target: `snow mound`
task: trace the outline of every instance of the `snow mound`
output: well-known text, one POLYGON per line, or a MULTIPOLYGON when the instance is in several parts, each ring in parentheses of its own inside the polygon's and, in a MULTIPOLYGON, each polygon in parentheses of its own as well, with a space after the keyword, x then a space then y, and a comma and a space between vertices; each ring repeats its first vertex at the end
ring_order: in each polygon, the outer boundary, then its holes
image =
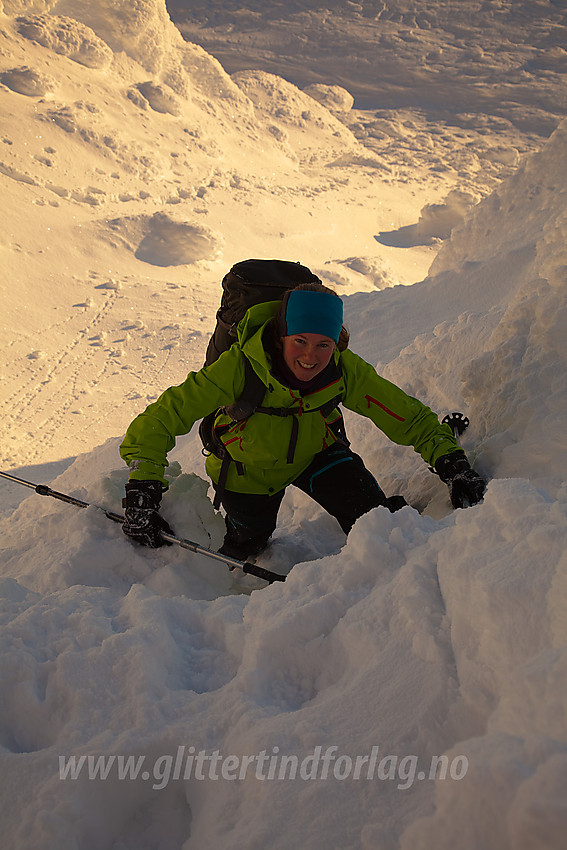
POLYGON ((425 205, 422 209, 416 228, 416 234, 425 239, 431 238, 448 239, 454 227, 462 223, 466 215, 475 203, 475 198, 471 193, 453 189, 442 203, 425 205))
MULTIPOLYGON (((118 524, 111 523, 97 507, 70 510, 52 497, 40 500, 27 498, 13 514, 14 526, 6 522, 5 576, 19 574, 19 580, 32 592, 49 593, 75 585, 112 588, 122 593, 133 580, 155 586, 158 593, 183 593, 191 597, 212 599, 229 591, 230 578, 223 564, 208 563, 177 547, 168 548, 157 557, 162 564, 161 555, 166 554, 170 565, 155 576, 145 549, 132 548, 118 524), (23 565, 16 552, 22 539, 26 540, 27 564, 22 574, 17 567, 23 565), (39 557, 38 547, 51 540, 50 551, 39 557), (192 560, 197 571, 187 571, 187 566, 192 560), (163 582, 161 592, 156 586, 163 582)), ((180 536, 186 537, 205 547, 217 548, 222 542, 224 524, 207 497, 208 483, 196 475, 182 473, 178 463, 172 463, 168 469, 172 497, 164 506, 164 514, 180 536)), ((93 505, 101 505, 117 514, 122 513, 121 501, 128 471, 115 463, 119 440, 112 439, 98 449, 95 457, 80 455, 59 478, 57 488, 93 505)))
POLYGON ((385 261, 370 257, 353 256, 344 259, 328 260, 323 267, 314 270, 330 286, 335 287, 340 293, 341 287, 347 286, 350 290, 355 289, 358 293, 370 290, 381 290, 395 285, 399 283, 385 261))
MULTIPOLYGON (((442 847, 454 847, 457 810, 460 847, 467 849, 512 847, 534 805, 543 807, 549 846, 559 849, 566 823, 549 785, 565 777, 563 675, 565 633, 565 506, 551 502, 524 480, 493 481, 483 504, 437 523, 407 507, 395 516, 380 508, 358 521, 342 551, 295 567, 286 583, 247 597, 230 595, 223 568, 175 548, 153 552, 133 548, 117 527, 94 508, 83 511, 32 494, 3 526, 4 670, 6 705, 1 731, 8 767, 23 755, 33 765, 36 791, 27 804, 29 817, 16 828, 29 845, 46 848, 73 838, 86 849, 121 839, 125 846, 136 846, 140 821, 156 828, 155 805, 172 813, 156 847, 180 846, 191 834, 191 842, 265 848, 268 822, 273 847, 320 846, 321 829, 342 845, 376 846, 376 835, 388 833, 391 847, 442 847), (214 778, 206 761, 204 781, 184 781, 171 771, 179 746, 226 758, 280 754, 313 768, 317 751, 333 755, 328 777, 303 778, 260 781, 253 761, 245 780, 235 783, 214 778), (127 782, 62 781, 57 774, 58 755, 109 756, 113 753, 144 755, 149 775, 127 782), (442 768, 428 782, 430 766, 442 752, 455 775, 442 768), (478 822, 479 799, 490 816, 478 822), (42 814, 55 808, 58 816, 45 823, 42 814), (313 823, 313 811, 324 810, 324 821, 313 823), (379 755, 371 772, 369 758, 375 746, 379 755), (359 780, 353 782, 353 766, 359 758, 359 780), (310 805, 296 805, 308 789, 310 805)), ((204 480, 172 470, 171 492, 164 498, 164 514, 181 534, 217 546, 223 523, 213 516, 204 480)), ((117 449, 115 441, 76 462, 57 481, 57 488, 117 508, 126 471, 102 472, 117 449)), ((291 536, 308 535, 324 555, 325 521, 310 510, 296 511, 287 531, 291 536)), ((17 781, 5 790, 11 800, 17 781)))
POLYGON ((254 121, 254 110, 251 102, 217 60, 198 45, 184 42, 183 50, 179 52, 181 64, 191 80, 191 85, 201 96, 209 109, 213 103, 228 103, 238 110, 239 120, 254 121))
POLYGON ((154 111, 162 113, 168 113, 175 116, 181 115, 181 106, 178 100, 172 92, 160 84, 152 81, 148 81, 137 84, 136 88, 154 111))
POLYGON ((167 12, 165 0, 143 0, 133 3, 128 0, 100 0, 96 3, 78 4, 72 0, 58 0, 57 11, 63 15, 68 10, 69 15, 91 28, 110 48, 115 53, 124 52, 151 73, 169 75, 173 79, 179 71, 180 64, 175 55, 175 49, 183 46, 183 39, 171 21, 167 12))
POLYGON ((499 286, 498 275, 505 274, 513 288, 513 294, 483 347, 462 370, 463 397, 478 420, 479 450, 491 467, 498 465, 503 476, 526 475, 557 494, 564 488, 567 448, 562 437, 563 424, 567 416, 567 254, 566 176, 567 172, 567 122, 563 122, 540 153, 528 159, 519 170, 475 210, 467 225, 460 229, 433 265, 431 273, 434 278, 448 273, 448 266, 459 269, 464 279, 474 267, 477 287, 499 286), (550 463, 544 461, 543 445, 548 447, 550 463), (509 260, 508 271, 503 270, 503 258, 509 260))
POLYGON ((189 264, 205 259, 213 259, 219 252, 221 239, 220 234, 214 234, 206 227, 186 222, 174 221, 165 213, 156 213, 149 222, 147 234, 140 243, 136 251, 136 257, 144 262, 159 266, 171 266, 189 264))
POLYGON ((388 246, 403 248, 407 248, 420 245, 431 245, 437 240, 443 240, 448 238, 455 227, 462 223, 469 210, 473 207, 478 199, 471 192, 455 189, 450 192, 442 202, 433 204, 426 204, 421 210, 417 223, 404 226, 393 231, 382 232, 375 237, 376 241, 388 246))
POLYGON ((159 212, 150 217, 144 215, 112 220, 107 223, 113 234, 119 234, 128 240, 137 259, 154 266, 178 266, 214 258, 222 247, 222 237, 203 225, 184 221, 177 221, 166 213, 159 212))
POLYGON ((21 35, 89 67, 103 68, 113 61, 117 65, 122 64, 122 57, 127 56, 152 75, 154 84, 167 86, 178 98, 185 99, 190 91, 198 90, 207 108, 211 109, 211 100, 230 100, 241 112, 242 116, 252 117, 251 104, 223 69, 220 63, 199 46, 185 42, 169 16, 165 0, 142 0, 134 4, 125 0, 103 0, 93 3, 77 3, 72 0, 5 0, 3 9, 7 15, 15 17, 21 35))
POLYGON ((335 113, 342 116, 351 110, 354 104, 354 97, 345 88, 335 85, 328 85, 320 83, 315 83, 304 87, 303 91, 323 105, 331 112, 335 113))
POLYGON ((53 92, 57 86, 56 81, 49 75, 26 66, 10 69, 0 74, 0 82, 13 91, 31 97, 42 97, 53 92))
POLYGON ((106 233, 115 241, 116 237, 120 237, 124 244, 135 254, 136 258, 151 265, 164 267, 191 264, 202 260, 215 258, 222 247, 222 236, 203 225, 183 220, 177 220, 165 212, 159 212, 151 216, 144 215, 116 218, 100 224, 98 230, 106 233))
POLYGON ((258 113, 271 125, 270 129, 276 139, 287 151, 292 150, 301 162, 320 165, 334 160, 341 155, 345 155, 346 150, 360 152, 359 144, 351 132, 321 104, 292 84, 275 75, 259 71, 240 71, 231 75, 232 79, 253 103, 258 113))
POLYGON ((54 15, 33 15, 17 17, 17 31, 24 37, 73 60, 89 68, 100 69, 107 67, 111 63, 113 56, 111 49, 90 28, 71 18, 54 15))

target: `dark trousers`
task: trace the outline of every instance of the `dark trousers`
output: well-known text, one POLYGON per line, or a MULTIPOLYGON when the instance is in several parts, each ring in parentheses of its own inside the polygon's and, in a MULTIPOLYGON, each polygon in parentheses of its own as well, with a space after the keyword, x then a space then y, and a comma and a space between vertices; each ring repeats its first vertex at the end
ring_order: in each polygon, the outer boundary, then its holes
MULTIPOLYGON (((402 497, 387 498, 375 479, 365 466, 361 458, 342 443, 336 443, 328 449, 317 454, 309 466, 292 483, 312 498, 330 514, 336 518, 347 535, 357 518, 373 508, 382 505, 394 511, 406 504, 402 497)), ((243 560, 256 554, 265 547, 276 526, 277 516, 285 491, 280 491, 272 495, 246 494, 225 490, 221 500, 226 513, 226 536, 220 551, 225 555, 243 560)))

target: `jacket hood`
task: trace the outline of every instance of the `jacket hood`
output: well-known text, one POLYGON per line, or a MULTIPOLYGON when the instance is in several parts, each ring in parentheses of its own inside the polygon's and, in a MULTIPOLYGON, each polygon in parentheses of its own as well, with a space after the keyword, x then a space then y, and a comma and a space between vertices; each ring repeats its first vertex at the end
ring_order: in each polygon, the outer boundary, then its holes
POLYGON ((270 321, 276 314, 281 302, 277 301, 261 303, 250 308, 238 325, 237 332, 237 338, 241 349, 262 381, 267 385, 270 379, 270 365, 262 341, 265 328, 270 321))
MULTIPOLYGON (((271 364, 263 344, 263 336, 267 325, 275 316, 282 301, 272 301, 255 305, 249 309, 239 324, 237 330, 238 342, 242 351, 247 357, 256 373, 266 386, 275 382, 280 383, 271 372, 271 364)), ((336 347, 333 356, 335 364, 339 361, 340 353, 336 347)), ((287 397, 289 392, 288 388, 283 388, 287 397)))

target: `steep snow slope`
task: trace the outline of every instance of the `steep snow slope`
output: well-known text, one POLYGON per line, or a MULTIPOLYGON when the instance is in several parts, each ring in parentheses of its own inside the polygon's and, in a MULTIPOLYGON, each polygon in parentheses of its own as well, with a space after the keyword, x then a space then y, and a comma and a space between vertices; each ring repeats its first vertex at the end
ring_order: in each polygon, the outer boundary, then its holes
POLYGON ((471 214, 466 224, 456 229, 432 265, 428 280, 412 290, 410 310, 404 292, 397 288, 383 293, 379 300, 361 293, 345 299, 349 313, 365 312, 369 325, 354 333, 353 347, 371 359, 377 356, 383 365, 396 358, 382 373, 428 401, 434 409, 465 405, 473 421, 475 450, 485 473, 498 469, 501 476, 526 476, 555 496, 565 488, 566 448, 563 429, 567 408, 566 371, 560 366, 567 358, 565 295, 566 273, 566 193, 564 175, 567 164, 567 125, 563 123, 540 153, 531 157, 471 214), (377 347, 374 327, 385 326, 377 347))
MULTIPOLYGON (((426 516, 409 507, 394 515, 380 508, 360 519, 348 538, 301 493, 288 493, 267 566, 284 569, 297 561, 286 582, 248 595, 232 595, 222 567, 180 550, 136 551, 95 507, 83 512, 31 494, 3 524, 4 686, 7 697, 2 729, 8 810, 4 825, 14 847, 52 848, 73 842, 82 848, 275 847, 425 848, 495 850, 562 847, 567 820, 562 791, 567 775, 565 688, 567 573, 567 500, 556 479, 565 478, 564 437, 553 430, 563 422, 565 351, 559 328, 565 314, 562 244, 566 231, 559 198, 565 191, 565 126, 560 127, 544 150, 483 204, 440 256, 436 272, 417 290, 404 287, 367 296, 367 316, 349 310, 360 296, 346 300, 356 339, 374 338, 373 360, 391 331, 392 310, 378 308, 395 296, 408 328, 399 327, 399 353, 386 372, 429 396, 453 398, 461 367, 450 363, 453 348, 466 342, 470 362, 464 385, 473 424, 465 445, 492 479, 482 505, 448 514, 446 490, 408 450, 385 445, 375 431, 350 422, 351 439, 383 482, 432 499, 426 516), (87 760, 121 755, 139 764, 138 779, 120 779, 118 762, 106 761, 107 779, 89 778, 87 760), (422 315, 421 289, 443 321, 409 343, 422 315), (554 420, 535 434, 535 422, 542 408, 554 420), (470 290, 475 285, 486 288, 473 312, 470 290), (72 780, 68 756, 86 759, 72 780), (512 253, 516 258, 512 277, 500 279, 512 253), (518 421, 515 443, 503 423, 518 421), (508 478, 512 454, 515 478, 508 478)), ((179 533, 216 546, 223 532, 199 475, 197 438, 180 439, 164 512, 179 533)), ((125 476, 117 461, 118 438, 79 459, 55 482, 57 487, 117 509, 125 476)))

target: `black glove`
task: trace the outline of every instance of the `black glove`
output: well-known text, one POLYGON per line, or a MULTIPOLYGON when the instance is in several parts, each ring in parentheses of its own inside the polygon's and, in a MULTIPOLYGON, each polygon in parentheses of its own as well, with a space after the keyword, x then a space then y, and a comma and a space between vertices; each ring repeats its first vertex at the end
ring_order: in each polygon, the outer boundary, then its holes
POLYGON ((145 481, 130 481, 125 485, 126 496, 123 500, 123 506, 125 510, 125 520, 122 526, 123 532, 132 539, 146 546, 155 548, 165 545, 171 545, 170 541, 166 541, 160 536, 163 532, 173 535, 174 533, 168 524, 159 513, 162 494, 162 484, 158 481, 149 480, 145 481))
POLYGON ((478 503, 483 497, 486 487, 486 482, 475 470, 471 468, 464 452, 455 452, 438 458, 434 465, 435 470, 442 480, 448 485, 451 501, 454 508, 464 508, 478 503))

